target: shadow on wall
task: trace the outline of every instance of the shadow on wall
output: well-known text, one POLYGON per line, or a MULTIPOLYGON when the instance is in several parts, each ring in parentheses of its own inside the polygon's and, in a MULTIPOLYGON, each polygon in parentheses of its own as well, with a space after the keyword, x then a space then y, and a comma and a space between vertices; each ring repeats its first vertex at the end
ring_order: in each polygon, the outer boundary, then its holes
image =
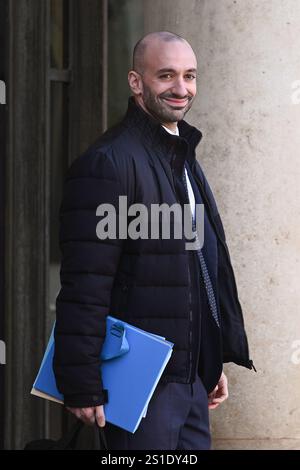
POLYGON ((131 68, 133 48, 135 44, 144 34, 143 9, 143 1, 137 0, 109 0, 108 5, 108 128, 118 122, 126 112, 128 99, 130 92, 127 79, 128 72, 131 68))

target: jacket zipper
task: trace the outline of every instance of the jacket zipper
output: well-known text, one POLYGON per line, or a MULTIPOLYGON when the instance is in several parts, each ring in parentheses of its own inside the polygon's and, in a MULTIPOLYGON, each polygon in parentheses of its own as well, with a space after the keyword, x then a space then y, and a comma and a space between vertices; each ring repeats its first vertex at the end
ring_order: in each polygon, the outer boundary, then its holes
MULTIPOLYGON (((193 321, 192 300, 191 287, 191 282, 190 263, 189 254, 187 254, 188 277, 189 289, 189 368, 187 384, 191 381, 192 370, 193 348, 193 335, 192 331, 193 321)), ((172 173, 172 179, 174 191, 174 193, 176 197, 176 201, 180 204, 176 190, 175 191, 174 171, 173 167, 171 167, 172 173)))

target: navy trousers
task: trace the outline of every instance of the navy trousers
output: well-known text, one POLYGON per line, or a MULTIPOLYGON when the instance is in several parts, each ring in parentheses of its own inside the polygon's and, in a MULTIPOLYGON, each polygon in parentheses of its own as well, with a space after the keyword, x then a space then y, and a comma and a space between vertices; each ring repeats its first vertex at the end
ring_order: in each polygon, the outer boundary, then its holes
POLYGON ((194 384, 181 384, 177 383, 159 384, 156 389, 149 404, 146 417, 142 419, 137 431, 133 434, 111 424, 106 422, 105 431, 109 450, 209 450, 211 446, 211 441, 209 425, 208 402, 207 393, 198 375, 194 384))

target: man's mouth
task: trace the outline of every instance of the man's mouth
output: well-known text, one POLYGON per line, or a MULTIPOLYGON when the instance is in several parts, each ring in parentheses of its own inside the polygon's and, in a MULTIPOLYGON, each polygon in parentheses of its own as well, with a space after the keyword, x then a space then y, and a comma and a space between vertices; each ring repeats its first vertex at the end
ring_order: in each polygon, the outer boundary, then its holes
POLYGON ((188 101, 188 99, 186 98, 182 99, 168 98, 163 98, 163 100, 167 101, 168 104, 173 105, 177 107, 183 107, 187 105, 188 101))

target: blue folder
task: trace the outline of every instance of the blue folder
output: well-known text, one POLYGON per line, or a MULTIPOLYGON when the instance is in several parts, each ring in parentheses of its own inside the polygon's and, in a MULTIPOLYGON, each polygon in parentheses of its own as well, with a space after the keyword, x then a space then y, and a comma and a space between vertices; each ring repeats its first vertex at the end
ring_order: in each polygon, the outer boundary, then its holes
MULTIPOLYGON (((128 431, 134 433, 145 415, 150 400, 172 353, 173 344, 164 338, 145 331, 108 315, 106 327, 106 336, 101 353, 101 370, 103 386, 108 392, 108 402, 104 406, 104 410, 107 421, 128 431)), ((54 352, 54 326, 38 373, 31 392, 33 394, 56 402, 63 403, 63 396, 58 392, 52 365, 54 352)))

